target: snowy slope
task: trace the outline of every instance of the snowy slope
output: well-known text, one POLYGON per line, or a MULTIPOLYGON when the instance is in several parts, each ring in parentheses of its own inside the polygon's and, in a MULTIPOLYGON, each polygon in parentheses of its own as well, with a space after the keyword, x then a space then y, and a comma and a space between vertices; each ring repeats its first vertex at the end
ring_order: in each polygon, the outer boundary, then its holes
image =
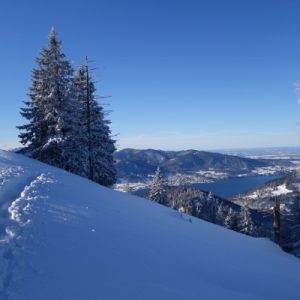
POLYGON ((283 252, 275 245, 268 240, 251 238, 206 222, 179 214, 175 211, 152 202, 107 189, 87 180, 16 154, 0 151, 0 191, 1 215, 0 232, 1 236, 0 253, 0 300, 54 300, 143 299, 147 300, 174 299, 300 299, 300 260, 283 252))

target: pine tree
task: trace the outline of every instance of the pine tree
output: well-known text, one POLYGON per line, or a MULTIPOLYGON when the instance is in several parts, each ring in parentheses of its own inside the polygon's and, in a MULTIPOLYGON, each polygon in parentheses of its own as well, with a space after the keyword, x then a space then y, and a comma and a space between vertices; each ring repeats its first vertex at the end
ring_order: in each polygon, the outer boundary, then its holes
POLYGON ((72 170, 73 158, 75 157, 74 146, 74 137, 76 130, 76 125, 74 115, 76 111, 76 107, 72 98, 73 69, 61 50, 61 42, 57 40, 55 29, 52 28, 49 36, 48 47, 42 50, 39 58, 35 59, 39 67, 33 70, 32 75, 32 84, 28 95, 31 100, 24 102, 26 108, 22 108, 21 115, 30 122, 29 123, 18 127, 21 131, 19 135, 21 142, 24 146, 23 152, 35 158, 45 162, 68 170, 72 170))
POLYGON ((32 83, 29 94, 30 101, 24 102, 25 107, 21 109, 21 114, 29 123, 18 127, 22 131, 19 135, 21 142, 24 146, 22 152, 42 161, 88 178, 104 185, 110 185, 116 182, 116 173, 113 156, 115 149, 114 142, 111 137, 110 122, 105 119, 103 109, 95 99, 95 88, 88 72, 88 65, 80 68, 75 79, 72 67, 61 50, 61 42, 57 40, 54 28, 52 28, 50 34, 47 48, 42 50, 37 60, 38 68, 32 71, 32 83))
POLYGON ((79 68, 75 77, 75 91, 77 103, 79 103, 80 113, 79 123, 81 126, 82 134, 80 134, 81 152, 83 156, 83 164, 84 171, 87 177, 103 185, 109 186, 116 182, 116 172, 113 155, 116 149, 115 148, 114 141, 111 137, 111 132, 109 127, 110 121, 105 119, 103 109, 96 100, 95 95, 96 89, 88 71, 88 64, 79 68))
POLYGON ((250 212, 248 208, 244 206, 241 206, 241 208, 239 218, 239 231, 246 234, 251 234, 253 230, 253 226, 250 212))
POLYGON ((209 203, 210 217, 212 223, 216 223, 216 210, 217 212, 216 205, 216 199, 215 201, 211 192, 210 191, 207 197, 207 202, 209 203))
POLYGON ((152 184, 149 194, 149 199, 161 204, 165 204, 166 202, 166 190, 164 185, 164 181, 160 170, 160 167, 158 167, 155 174, 152 184))

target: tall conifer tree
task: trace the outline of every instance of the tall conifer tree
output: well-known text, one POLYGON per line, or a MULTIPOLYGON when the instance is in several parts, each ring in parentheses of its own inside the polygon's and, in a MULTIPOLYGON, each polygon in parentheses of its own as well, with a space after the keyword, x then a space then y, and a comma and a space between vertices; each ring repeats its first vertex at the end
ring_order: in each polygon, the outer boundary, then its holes
POLYGON ((25 107, 21 109, 21 114, 29 123, 18 127, 21 131, 19 135, 21 142, 24 146, 22 152, 42 161, 85 177, 104 185, 110 185, 116 182, 116 173, 113 156, 115 150, 114 141, 111 137, 111 132, 109 126, 110 122, 105 119, 103 109, 97 102, 95 98, 95 87, 88 71, 88 65, 80 67, 75 77, 72 67, 61 50, 61 42, 57 40, 54 28, 52 28, 49 36, 48 47, 42 50, 37 60, 38 68, 32 71, 32 85, 28 94, 30 99, 24 102, 25 107))
POLYGON ((95 86, 88 72, 88 64, 79 68, 75 77, 75 88, 76 98, 79 103, 80 113, 80 121, 82 132, 80 136, 81 143, 83 147, 81 150, 84 156, 83 166, 87 177, 103 185, 110 185, 116 182, 116 170, 114 166, 114 161, 113 154, 115 150, 114 141, 111 137, 111 132, 109 126, 110 122, 105 118, 102 106, 97 103, 95 96, 95 86))
POLYGON ((152 185, 149 194, 149 199, 159 203, 161 204, 165 204, 166 200, 166 190, 164 185, 164 181, 159 167, 158 166, 152 183, 152 185))
POLYGON ((21 131, 19 136, 24 147, 23 151, 35 158, 50 164, 70 170, 72 169, 72 151, 74 151, 73 139, 76 126, 74 118, 76 107, 73 100, 72 86, 73 82, 73 70, 69 62, 65 57, 61 50, 61 42, 57 40, 55 29, 52 27, 49 37, 47 48, 41 50, 40 57, 36 59, 39 68, 33 70, 32 75, 32 84, 28 95, 30 100, 25 102, 25 108, 22 108, 21 115, 29 121, 28 124, 18 127, 21 131))

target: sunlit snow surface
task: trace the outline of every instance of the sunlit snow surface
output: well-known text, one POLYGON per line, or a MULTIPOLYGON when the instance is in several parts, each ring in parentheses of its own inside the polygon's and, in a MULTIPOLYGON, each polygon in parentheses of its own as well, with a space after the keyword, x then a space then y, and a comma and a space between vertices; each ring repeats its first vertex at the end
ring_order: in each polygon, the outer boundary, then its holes
POLYGON ((279 185, 274 188, 265 188, 262 192, 260 191, 259 193, 256 191, 246 196, 247 199, 256 199, 266 197, 270 197, 284 195, 294 192, 293 191, 288 189, 286 184, 279 185))
POLYGON ((0 201, 1 205, 0 238, 0 300, 7 300, 111 300, 126 299, 130 300, 191 299, 300 299, 300 260, 281 251, 278 247, 268 240, 251 238, 197 219, 188 217, 175 211, 152 202, 102 187, 87 180, 37 162, 16 154, 0 151, 0 201))

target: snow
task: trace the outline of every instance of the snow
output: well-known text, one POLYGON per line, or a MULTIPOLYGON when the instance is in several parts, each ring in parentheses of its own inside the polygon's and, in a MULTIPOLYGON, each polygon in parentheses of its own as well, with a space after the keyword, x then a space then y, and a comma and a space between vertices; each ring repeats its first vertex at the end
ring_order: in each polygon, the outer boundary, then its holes
POLYGON ((108 189, 82 178, 16 154, 0 151, 0 211, 1 215, 0 232, 0 300, 88 300, 103 299, 107 300, 124 299, 134 300, 187 299, 287 299, 291 300, 300 298, 300 260, 285 253, 277 246, 268 240, 249 237, 183 214, 153 202, 108 189))
POLYGON ((250 199, 257 199, 258 197, 258 196, 257 192, 254 192, 254 193, 248 196, 247 198, 250 199))
POLYGON ((246 196, 248 200, 249 199, 261 199, 266 197, 270 197, 283 195, 294 192, 292 191, 294 190, 289 190, 286 185, 284 182, 284 184, 276 186, 277 187, 268 187, 262 190, 256 191, 255 191, 251 194, 246 196))
POLYGON ((283 184, 278 186, 277 185, 276 190, 272 191, 272 195, 277 196, 287 194, 293 192, 292 190, 287 189, 286 184, 283 184))

